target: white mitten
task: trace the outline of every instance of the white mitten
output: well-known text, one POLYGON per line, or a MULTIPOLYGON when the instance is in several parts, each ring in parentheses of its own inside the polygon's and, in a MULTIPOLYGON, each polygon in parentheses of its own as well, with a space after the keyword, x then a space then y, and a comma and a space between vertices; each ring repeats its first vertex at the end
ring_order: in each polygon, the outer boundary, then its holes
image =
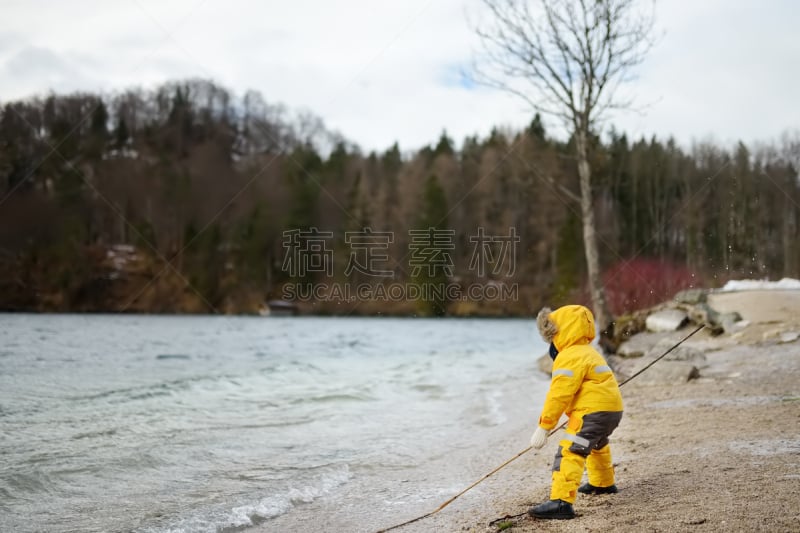
POLYGON ((537 427, 531 438, 530 443, 531 447, 535 449, 539 449, 543 447, 545 443, 548 436, 548 431, 540 427, 537 427))

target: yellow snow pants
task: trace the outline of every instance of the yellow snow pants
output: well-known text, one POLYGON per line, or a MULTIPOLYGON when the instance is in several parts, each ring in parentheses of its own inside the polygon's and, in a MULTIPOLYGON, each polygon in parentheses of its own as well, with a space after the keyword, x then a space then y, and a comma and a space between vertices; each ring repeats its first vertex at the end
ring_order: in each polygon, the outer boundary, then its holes
POLYGON ((588 472, 589 484, 598 487, 607 487, 614 484, 614 472, 610 447, 608 438, 621 421, 622 411, 603 411, 583 414, 571 414, 564 439, 560 441, 553 468, 552 477, 551 500, 559 499, 574 504, 585 466, 588 472))

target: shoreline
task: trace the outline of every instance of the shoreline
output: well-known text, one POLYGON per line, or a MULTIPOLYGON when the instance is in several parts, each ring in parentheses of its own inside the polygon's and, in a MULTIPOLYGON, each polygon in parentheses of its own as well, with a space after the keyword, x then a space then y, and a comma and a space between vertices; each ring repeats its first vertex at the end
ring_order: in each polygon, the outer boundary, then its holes
MULTIPOLYGON (((730 303, 740 308, 750 323, 736 334, 713 337, 704 332, 686 343, 704 352, 707 360, 700 370, 700 377, 677 386, 632 381, 622 389, 626 409, 623 420, 611 438, 619 494, 596 496, 579 495, 574 507, 578 516, 572 520, 534 520, 526 515, 506 521, 504 531, 518 532, 659 531, 800 531, 796 510, 800 500, 800 340, 780 342, 773 331, 800 331, 800 290, 780 296, 773 292, 735 293, 730 303)), ((559 435, 550 438, 542 450, 528 452, 479 485, 434 516, 395 531, 420 533, 428 531, 497 532, 500 518, 525 513, 529 507, 549 499, 550 470, 559 435)), ((533 425, 507 435, 520 450, 525 448, 533 425)), ((658 364, 647 371, 658 372, 658 364)))

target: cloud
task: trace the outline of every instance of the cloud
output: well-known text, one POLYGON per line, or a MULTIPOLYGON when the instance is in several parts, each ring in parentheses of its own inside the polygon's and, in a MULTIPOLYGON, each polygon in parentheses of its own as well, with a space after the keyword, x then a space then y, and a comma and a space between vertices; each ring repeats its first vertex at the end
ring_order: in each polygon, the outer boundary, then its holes
POLYGON ((31 46, 26 46, 10 55, 0 66, 0 91, 4 94, 23 94, 28 95, 45 93, 51 90, 59 92, 71 92, 96 86, 97 82, 85 73, 81 63, 62 56, 50 49, 31 46))
MULTIPOLYGON (((460 72, 470 61, 477 42, 467 19, 480 20, 483 15, 478 0, 409 0, 402 2, 296 0, 291 3, 174 1, 138 0, 122 4, 94 0, 79 4, 58 2, 18 3, 6 8, 0 26, 0 94, 9 99, 50 90, 112 90, 135 86, 148 86, 183 77, 210 77, 241 95, 248 89, 259 90, 267 101, 314 111, 330 126, 367 149, 383 150, 397 139, 405 150, 434 142, 445 128, 456 141, 475 133, 486 135, 496 125, 523 128, 534 114, 520 99, 471 84, 460 72)), ((659 27, 666 32, 639 70, 639 78, 623 90, 645 106, 643 113, 616 113, 608 121, 631 136, 674 135, 684 144, 712 134, 727 140, 772 137, 800 123, 800 106, 796 106, 794 92, 800 84, 800 73, 794 66, 800 54, 800 40, 794 38, 798 19, 792 1, 776 0, 767 6, 749 2, 673 0, 657 3, 659 27)))
POLYGON ((642 66, 642 75, 629 90, 638 93, 640 102, 648 104, 643 115, 633 114, 619 117, 618 126, 632 134, 658 133, 663 136, 672 135, 685 144, 692 140, 713 136, 728 142, 739 140, 749 141, 774 137, 800 123, 800 108, 792 103, 792 95, 800 84, 800 71, 792 67, 800 55, 800 42, 793 38, 799 20, 789 2, 776 2, 766 5, 747 2, 724 2, 717 0, 700 3, 675 0, 667 7, 660 3, 659 20, 666 33, 642 66))

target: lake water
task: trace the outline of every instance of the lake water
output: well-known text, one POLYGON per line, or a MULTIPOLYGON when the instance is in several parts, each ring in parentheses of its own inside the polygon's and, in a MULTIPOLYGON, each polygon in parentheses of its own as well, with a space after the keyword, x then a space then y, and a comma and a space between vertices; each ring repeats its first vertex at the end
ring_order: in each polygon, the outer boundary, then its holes
POLYGON ((525 447, 548 383, 535 368, 535 358, 546 350, 531 320, 453 320, 328 318, 183 317, 95 315, 0 315, 0 531, 129 531, 144 532, 280 530, 370 530, 385 527, 431 510, 517 451, 525 447))

